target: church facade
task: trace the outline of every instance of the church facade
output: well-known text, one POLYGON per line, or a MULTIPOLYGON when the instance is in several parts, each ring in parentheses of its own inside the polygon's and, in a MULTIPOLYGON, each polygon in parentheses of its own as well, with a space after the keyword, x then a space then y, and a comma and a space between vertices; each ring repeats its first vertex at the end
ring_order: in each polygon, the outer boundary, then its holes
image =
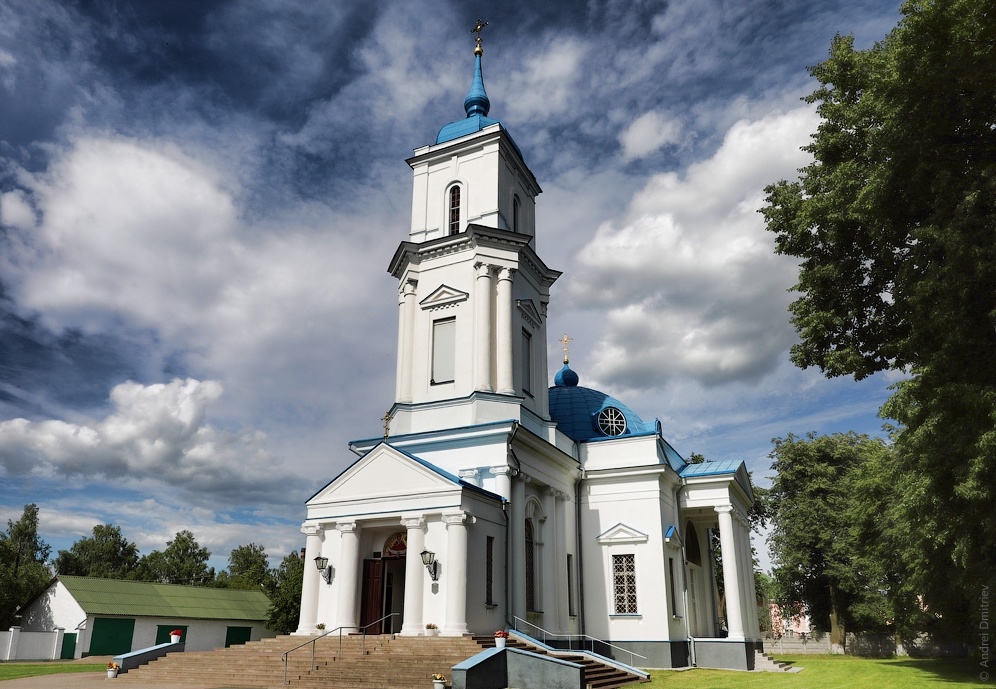
POLYGON ((398 339, 395 401, 385 420, 384 436, 350 442, 357 460, 307 501, 305 571, 299 634, 316 634, 318 629, 367 627, 368 633, 467 635, 512 628, 555 645, 586 641, 602 654, 639 667, 711 666, 750 669, 760 642, 747 512, 754 497, 743 462, 686 463, 664 438, 659 421, 646 422, 616 398, 583 386, 566 357, 550 388, 546 354, 549 290, 561 273, 547 266, 536 251, 535 199, 542 191, 507 129, 489 115, 479 37, 471 88, 464 104, 466 117, 441 127, 434 143, 417 149, 408 162, 414 172, 411 229, 390 260, 389 272, 398 282, 398 339), (718 530, 722 561, 722 597, 716 583, 709 530, 718 530))

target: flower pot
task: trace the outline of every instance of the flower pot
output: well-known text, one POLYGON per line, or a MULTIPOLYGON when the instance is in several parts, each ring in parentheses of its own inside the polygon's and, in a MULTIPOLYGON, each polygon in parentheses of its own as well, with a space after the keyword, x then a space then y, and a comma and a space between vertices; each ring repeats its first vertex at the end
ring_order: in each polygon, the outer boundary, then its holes
POLYGON ((179 643, 181 639, 181 635, 170 635, 170 639, 171 643, 179 643))
POLYGON ((116 669, 107 669, 107 677, 110 678, 115 678, 118 674, 118 670, 116 669))
POLYGON ((438 635, 439 631, 438 629, 434 629, 430 628, 425 630, 425 635, 428 637, 434 637, 438 635))
POLYGON ((495 642, 496 648, 502 649, 506 647, 506 643, 507 639, 504 637, 496 637, 495 642))
POLYGON ((446 685, 445 680, 433 680, 433 689, 445 689, 446 685))

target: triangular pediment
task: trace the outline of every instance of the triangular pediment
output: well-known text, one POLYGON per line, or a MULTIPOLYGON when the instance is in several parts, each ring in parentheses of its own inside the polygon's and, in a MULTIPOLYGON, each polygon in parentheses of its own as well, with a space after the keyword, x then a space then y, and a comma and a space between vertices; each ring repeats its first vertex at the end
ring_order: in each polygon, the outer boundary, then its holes
POLYGON ((634 528, 622 523, 618 523, 598 536, 596 540, 601 544, 632 543, 642 543, 648 541, 648 535, 634 528))
POLYGON ((423 310, 435 310, 452 306, 468 299, 469 294, 460 290, 444 285, 441 285, 425 298, 421 300, 420 305, 423 310))
POLYGON ((529 325, 535 328, 539 328, 542 322, 542 317, 539 311, 533 301, 528 299, 518 300, 516 304, 520 314, 529 325))
POLYGON ((462 490, 458 479, 437 469, 431 465, 385 443, 380 443, 327 485, 307 502, 308 507, 323 505, 355 505, 366 502, 371 508, 378 502, 393 502, 462 490))

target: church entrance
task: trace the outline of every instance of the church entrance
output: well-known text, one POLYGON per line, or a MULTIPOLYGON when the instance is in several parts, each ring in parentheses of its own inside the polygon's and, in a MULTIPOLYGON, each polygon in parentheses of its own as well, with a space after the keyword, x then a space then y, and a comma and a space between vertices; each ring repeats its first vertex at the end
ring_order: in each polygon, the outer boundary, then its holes
POLYGON ((405 583, 405 557, 407 553, 407 532, 397 532, 387 537, 380 557, 365 559, 363 563, 360 622, 368 634, 380 634, 400 632, 403 622, 405 583))

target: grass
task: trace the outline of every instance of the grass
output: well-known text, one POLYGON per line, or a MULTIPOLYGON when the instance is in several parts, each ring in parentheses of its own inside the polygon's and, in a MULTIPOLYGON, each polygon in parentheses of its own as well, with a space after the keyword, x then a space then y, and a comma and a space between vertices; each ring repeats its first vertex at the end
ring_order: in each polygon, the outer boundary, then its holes
POLYGON ((652 683, 632 686, 659 689, 904 689, 912 687, 944 687, 948 689, 959 687, 976 687, 992 689, 996 686, 992 677, 987 681, 980 680, 980 672, 989 670, 979 666, 976 659, 924 659, 900 658, 878 659, 823 655, 797 655, 793 656, 777 656, 777 659, 805 669, 798 673, 751 673, 701 669, 677 672, 671 671, 655 671, 651 673, 652 683))
POLYGON ((24 678, 40 675, 69 673, 92 672, 102 672, 106 670, 106 663, 86 663, 58 661, 35 663, 30 663, 10 661, 0 662, 0 681, 24 678))

